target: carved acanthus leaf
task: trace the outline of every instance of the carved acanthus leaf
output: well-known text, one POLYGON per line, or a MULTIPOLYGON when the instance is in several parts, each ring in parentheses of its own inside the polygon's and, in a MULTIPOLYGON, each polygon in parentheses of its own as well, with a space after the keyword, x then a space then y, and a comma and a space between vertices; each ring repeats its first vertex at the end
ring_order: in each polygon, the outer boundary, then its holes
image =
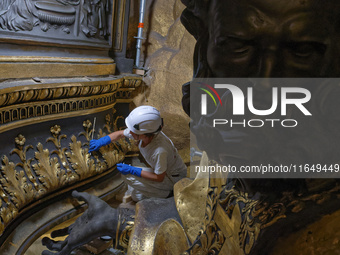
POLYGON ((65 170, 60 168, 60 165, 56 157, 51 158, 50 153, 48 149, 43 150, 43 145, 39 142, 37 146, 38 151, 35 153, 35 157, 39 163, 32 165, 40 181, 47 190, 54 190, 63 185, 67 184, 68 178, 65 170))
POLYGON ((71 152, 67 151, 66 155, 68 159, 71 164, 71 166, 80 177, 82 179, 84 179, 102 171, 102 169, 96 168, 96 166, 93 159, 91 159, 89 152, 88 154, 88 149, 82 149, 82 143, 79 141, 77 141, 75 136, 72 136, 71 139, 72 143, 68 144, 71 150, 71 152))
POLYGON ((100 153, 102 153, 103 157, 104 158, 108 168, 110 168, 112 167, 123 160, 125 155, 123 155, 125 154, 114 149, 115 148, 114 145, 110 145, 106 147, 102 147, 100 150, 100 153))
POLYGON ((25 204, 33 200, 34 196, 33 188, 32 184, 27 182, 27 179, 23 171, 15 169, 15 165, 13 162, 9 162, 9 160, 5 155, 2 160, 3 166, 2 164, 1 169, 2 175, 0 181, 3 188, 10 197, 10 199, 14 204, 17 208, 21 208, 25 204))

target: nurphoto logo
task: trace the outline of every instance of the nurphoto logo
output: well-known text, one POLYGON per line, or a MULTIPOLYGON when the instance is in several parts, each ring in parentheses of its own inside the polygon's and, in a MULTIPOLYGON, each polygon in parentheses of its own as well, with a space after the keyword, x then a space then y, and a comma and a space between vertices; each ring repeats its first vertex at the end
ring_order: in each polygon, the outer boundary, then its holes
MULTIPOLYGON (((248 87, 246 91, 246 97, 240 88, 235 85, 229 84, 214 84, 214 87, 204 83, 200 82, 198 82, 207 88, 198 88, 206 93, 206 94, 201 94, 201 115, 207 115, 207 108, 208 104, 207 99, 207 95, 211 97, 216 107, 217 106, 216 96, 222 106, 222 101, 216 89, 224 89, 230 93, 231 93, 232 99, 233 115, 245 115, 245 106, 248 107, 249 112, 257 116, 265 116, 273 114, 278 108, 280 103, 280 116, 287 116, 287 105, 294 105, 306 116, 312 116, 311 112, 303 105, 310 101, 311 97, 311 93, 308 89, 297 87, 283 87, 279 88, 275 87, 272 88, 272 106, 268 109, 257 109, 254 107, 253 96, 253 87, 248 87), (279 91, 281 96, 279 99, 279 91)), ((294 119, 252 119, 234 123, 232 119, 213 119, 213 126, 229 124, 232 128, 233 125, 241 125, 251 127, 260 127, 264 126, 266 122, 271 124, 273 128, 276 122, 280 122, 282 127, 295 127, 299 123, 294 119)))

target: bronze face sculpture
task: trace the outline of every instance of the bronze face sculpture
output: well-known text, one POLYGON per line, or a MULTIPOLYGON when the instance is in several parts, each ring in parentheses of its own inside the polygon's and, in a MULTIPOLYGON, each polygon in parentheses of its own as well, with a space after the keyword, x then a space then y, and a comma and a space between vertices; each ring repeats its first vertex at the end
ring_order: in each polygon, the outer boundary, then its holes
POLYGON ((195 56, 195 77, 335 77, 339 72, 338 59, 334 57, 338 52, 337 40, 339 35, 338 26, 339 18, 337 12, 339 3, 331 1, 324 2, 316 0, 306 1, 230 1, 205 0, 191 1, 183 0, 187 7, 182 16, 182 22, 188 30, 197 40, 195 56))
MULTIPOLYGON (((332 4, 328 6, 320 1, 236 1, 212 1, 208 15, 211 17, 209 24, 209 37, 207 47, 207 62, 213 77, 321 77, 333 76, 339 71, 334 69, 334 64, 337 60, 332 57, 336 51, 335 45, 336 41, 335 12, 330 10, 332 4)), ((257 88, 262 91, 268 88, 257 88)))
MULTIPOLYGON (((254 92, 254 105, 259 109, 269 109, 272 101, 273 78, 307 78, 338 77, 340 73, 339 64, 339 2, 311 0, 302 1, 234 0, 182 0, 187 7, 180 18, 187 29, 197 40, 194 59, 194 78, 249 78, 254 92), (260 78, 253 82, 250 78, 260 78)), ((313 118, 305 118, 293 109, 287 116, 299 120, 298 128, 290 129, 265 127, 257 129, 240 127, 230 128, 223 127, 212 128, 212 119, 225 118, 232 110, 232 99, 230 93, 225 93, 222 98, 223 106, 218 106, 216 110, 204 117, 191 110, 191 128, 196 137, 200 149, 207 151, 209 157, 225 165, 257 165, 270 163, 276 165, 291 163, 338 163, 339 139, 338 131, 339 127, 339 106, 340 86, 335 82, 315 82, 311 78, 310 90, 313 97, 308 105, 313 112, 313 118), (212 140, 215 148, 208 147, 212 140)), ((254 254, 271 250, 275 241, 270 241, 291 231, 292 226, 304 227, 308 223, 315 221, 323 214, 339 209, 340 205, 331 190, 337 186, 338 179, 255 179, 230 178, 220 197, 227 197, 228 202, 220 201, 226 212, 234 207, 230 203, 230 194, 235 191, 247 193, 246 197, 265 203, 267 209, 279 202, 284 208, 286 221, 280 221, 268 229, 262 230, 261 236, 247 253, 254 254), (298 213, 292 213, 296 209, 289 208, 296 197, 305 197, 325 193, 330 194, 330 199, 318 207, 312 204, 301 207, 298 213), (290 198, 285 197, 290 193, 290 198)), ((183 86, 183 97, 182 102, 184 110, 190 114, 190 101, 198 98, 196 90, 188 83, 183 86)), ((199 100, 191 102, 191 106, 199 109, 199 100)), ((244 117, 249 119, 255 116, 247 112, 244 117)), ((238 201, 242 200, 240 193, 238 201)), ((273 114, 273 118, 279 117, 273 114)))
MULTIPOLYGON (((195 73, 194 78, 206 77, 219 78, 223 77, 244 78, 304 78, 337 77, 340 73, 337 56, 339 51, 337 42, 339 35, 338 26, 340 18, 337 12, 339 5, 336 1, 330 1, 326 3, 317 0, 303 1, 206 1, 182 1, 188 6, 182 16, 182 22, 197 40, 195 52, 195 73)), ((216 111, 199 123, 200 116, 191 116, 193 120, 192 127, 203 149, 208 139, 215 139, 223 151, 216 152, 216 148, 209 156, 223 163, 240 164, 248 163, 253 164, 264 162, 278 164, 291 162, 298 163, 328 159, 339 148, 333 140, 338 134, 329 131, 325 123, 336 131, 338 116, 334 113, 339 106, 335 95, 340 93, 339 86, 332 84, 311 84, 308 88, 313 95, 310 107, 316 109, 313 114, 313 120, 301 117, 299 127, 290 130, 277 128, 265 127, 257 130, 236 127, 237 137, 242 141, 238 144, 233 143, 227 144, 234 133, 221 127, 219 132, 201 124, 206 123, 212 123, 211 119, 224 117, 231 112, 231 95, 224 95, 223 107, 219 107, 216 111), (220 141, 224 139, 224 147, 220 141)), ((270 79, 263 79, 252 84, 254 93, 254 105, 259 109, 269 109, 272 101, 272 85, 270 79)), ((190 93, 189 84, 183 86, 183 108, 189 113, 189 97, 190 93)), ((293 109, 289 117, 300 115, 293 109)), ((254 191, 262 188, 257 186, 254 191)), ((248 118, 254 117, 249 113, 248 118)))

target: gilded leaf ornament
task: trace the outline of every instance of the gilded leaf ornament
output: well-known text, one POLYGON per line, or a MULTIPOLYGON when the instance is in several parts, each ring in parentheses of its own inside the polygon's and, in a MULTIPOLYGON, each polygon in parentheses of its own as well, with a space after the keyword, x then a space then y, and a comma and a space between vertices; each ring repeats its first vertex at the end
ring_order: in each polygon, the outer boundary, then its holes
MULTIPOLYGON (((126 153, 132 150, 137 151, 137 147, 126 139, 122 139, 118 143, 103 147, 99 152, 91 154, 88 151, 89 140, 91 139, 93 130, 93 125, 89 119, 83 122, 84 132, 80 132, 79 136, 84 136, 87 142, 83 142, 77 139, 75 135, 69 137, 62 133, 62 127, 56 124, 49 129, 51 136, 46 139, 46 146, 40 142, 35 147, 32 145, 26 145, 26 139, 23 134, 19 134, 15 139, 16 148, 12 150, 11 155, 17 155, 19 159, 19 163, 15 163, 7 156, 3 154, 0 170, 0 235, 2 235, 7 226, 24 210, 26 206, 44 198, 52 192, 56 190, 71 184, 97 175, 113 168, 116 164, 124 159, 126 153), (62 140, 69 141, 68 147, 63 147, 61 142, 62 140), (55 149, 46 148, 51 142, 55 149), (33 155, 26 152, 34 150, 34 157, 27 155, 33 155)), ((111 116, 105 127, 111 129, 116 130, 116 119, 111 122, 111 116)), ((97 132, 101 136, 105 135, 101 129, 97 132)))
POLYGON ((82 143, 79 141, 77 141, 75 136, 72 136, 71 139, 72 143, 69 144, 70 150, 70 151, 65 152, 66 155, 70 163, 72 168, 80 177, 80 179, 84 179, 91 176, 92 175, 100 172, 100 169, 96 169, 96 167, 94 163, 94 161, 89 154, 87 149, 82 149, 82 143))
POLYGON ((239 238, 239 243, 245 254, 249 254, 255 243, 262 229, 269 227, 280 219, 285 218, 286 208, 283 203, 278 203, 270 204, 266 202, 250 198, 249 197, 248 193, 237 190, 234 186, 231 190, 224 189, 224 198, 219 201, 221 205, 225 208, 226 213, 231 219, 234 208, 237 206, 241 207, 242 221, 240 225, 239 238))
POLYGON ((1 169, 2 176, 0 180, 4 193, 9 195, 11 201, 14 205, 18 209, 24 204, 29 202, 33 200, 34 196, 32 184, 28 182, 23 170, 16 169, 15 164, 9 161, 8 157, 4 156, 2 162, 3 163, 1 169))
POLYGON ((68 183, 67 177, 66 170, 60 168, 60 165, 57 157, 50 157, 50 153, 48 149, 43 150, 43 145, 39 142, 37 146, 38 151, 35 153, 35 157, 38 162, 39 163, 32 165, 40 181, 44 187, 48 190, 54 190, 66 183, 68 183))

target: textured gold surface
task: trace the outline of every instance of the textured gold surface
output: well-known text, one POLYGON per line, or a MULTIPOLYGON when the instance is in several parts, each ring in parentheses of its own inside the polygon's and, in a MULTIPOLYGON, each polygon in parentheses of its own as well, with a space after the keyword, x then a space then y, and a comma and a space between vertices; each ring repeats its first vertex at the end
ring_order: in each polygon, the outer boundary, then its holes
POLYGON ((127 250, 127 254, 130 255, 148 255, 152 254, 154 245, 154 241, 156 234, 157 230, 153 227, 147 226, 147 223, 145 221, 145 217, 144 217, 146 212, 141 208, 140 207, 138 203, 137 202, 136 209, 136 214, 135 225, 131 233, 131 237, 129 241, 129 249, 127 250))
POLYGON ((156 237, 154 241, 154 248, 152 254, 157 255, 172 255, 179 254, 189 248, 189 245, 187 241, 186 235, 182 226, 176 221, 172 219, 163 222, 160 226, 157 232, 156 237))
POLYGON ((184 246, 183 252, 187 246, 188 248, 186 235, 183 229, 178 222, 179 218, 177 212, 174 202, 172 198, 164 199, 159 199, 156 198, 152 199, 148 199, 140 201, 136 205, 136 216, 134 225, 129 242, 129 247, 126 254, 133 255, 170 254, 179 254, 174 251, 180 251, 184 246), (175 248, 177 242, 178 247, 175 248))
MULTIPOLYGON (((175 184, 174 191, 174 196, 176 204, 177 209, 182 221, 185 230, 187 234, 190 241, 193 242, 196 238, 199 232, 203 227, 204 215, 205 217, 206 200, 209 184, 209 173, 199 172, 194 181, 190 181, 189 179, 183 179, 175 184)), ((201 164, 206 164, 208 159, 205 153, 202 158, 201 164)))

